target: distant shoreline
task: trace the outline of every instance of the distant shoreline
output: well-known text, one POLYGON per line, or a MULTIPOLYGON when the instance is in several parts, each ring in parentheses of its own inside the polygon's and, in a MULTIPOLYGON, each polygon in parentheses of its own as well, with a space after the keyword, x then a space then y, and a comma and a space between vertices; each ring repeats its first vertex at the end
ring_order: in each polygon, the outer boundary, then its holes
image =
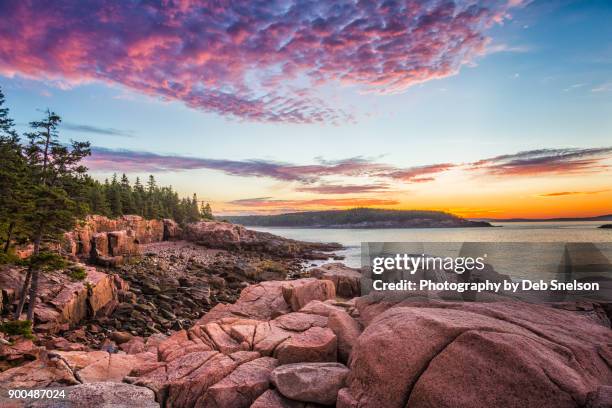
POLYGON ((503 226, 487 225, 468 225, 450 226, 446 225, 434 226, 376 226, 378 225, 369 226, 334 225, 332 226, 326 225, 291 226, 279 225, 272 225, 268 226, 260 225, 247 225, 239 224, 249 228, 274 228, 297 229, 353 229, 357 230, 376 229, 441 229, 450 228, 454 229, 469 228, 469 229, 476 228, 500 228, 503 226))
POLYGON ((250 227, 285 227, 339 229, 339 228, 352 229, 434 228, 493 227, 490 223, 483 221, 471 221, 452 214, 438 211, 402 210, 393 210, 366 208, 356 208, 348 210, 337 210, 290 213, 274 215, 260 215, 225 217, 230 222, 250 227))
POLYGON ((591 221, 612 221, 612 214, 605 215, 590 217, 578 217, 556 218, 520 218, 498 219, 482 218, 474 219, 470 219, 473 221, 500 222, 568 222, 591 221))

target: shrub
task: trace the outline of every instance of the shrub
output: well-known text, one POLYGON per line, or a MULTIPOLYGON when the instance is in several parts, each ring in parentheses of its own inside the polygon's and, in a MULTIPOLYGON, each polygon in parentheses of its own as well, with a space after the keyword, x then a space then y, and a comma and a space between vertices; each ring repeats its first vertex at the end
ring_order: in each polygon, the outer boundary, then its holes
POLYGON ((0 265, 13 264, 20 264, 22 260, 12 251, 7 252, 9 253, 0 252, 0 265))
POLYGON ((66 268, 70 263, 60 255, 53 252, 43 251, 36 255, 32 255, 28 260, 31 267, 49 271, 58 270, 66 268))
POLYGON ((77 265, 72 265, 67 271, 68 276, 73 280, 77 281, 81 281, 85 279, 87 277, 87 273, 85 269, 81 266, 77 265))
POLYGON ((10 336, 17 335, 21 335, 29 339, 33 339, 34 337, 32 333, 32 322, 29 320, 15 320, 13 321, 8 321, 0 325, 0 330, 10 336))

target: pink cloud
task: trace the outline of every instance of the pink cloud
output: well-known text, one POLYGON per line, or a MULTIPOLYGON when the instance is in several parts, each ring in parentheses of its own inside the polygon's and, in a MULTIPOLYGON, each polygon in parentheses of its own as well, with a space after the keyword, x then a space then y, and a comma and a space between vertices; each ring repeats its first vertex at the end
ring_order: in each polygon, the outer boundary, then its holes
POLYGON ((383 0, 362 1, 342 0, 317 2, 308 0, 139 1, 99 0, 90 2, 59 0, 55 1, 0 1, 0 17, 6 24, 0 25, 0 74, 58 81, 64 85, 96 80, 120 84, 144 93, 170 100, 178 100, 194 108, 251 121, 304 123, 352 121, 352 115, 339 107, 329 106, 316 91, 316 85, 331 82, 358 86, 364 90, 380 93, 399 92, 415 84, 455 74, 465 64, 484 52, 488 40, 484 33, 490 26, 503 20, 516 1, 446 1, 440 0, 395 2, 383 0))
POLYGON ((411 167, 411 168, 395 170, 388 173, 387 176, 394 179, 411 183, 421 183, 435 180, 432 175, 447 171, 457 166, 456 164, 448 163, 443 163, 441 164, 436 164, 411 167))
POLYGON ((500 176, 530 176, 546 174, 581 174, 604 171, 610 167, 604 163, 612 158, 612 147, 604 147, 600 148, 576 148, 542 149, 521 152, 513 154, 501 155, 471 163, 471 169, 481 170, 491 175, 500 176))
POLYGON ((321 207, 336 207, 334 208, 347 207, 376 206, 396 205, 400 202, 396 200, 371 198, 352 198, 330 199, 293 200, 274 199, 270 197, 260 197, 254 198, 235 200, 228 203, 242 207, 257 208, 281 208, 285 209, 290 208, 321 207))
POLYGON ((295 191, 322 194, 349 194, 362 193, 383 192, 388 190, 389 186, 384 183, 373 183, 375 184, 355 185, 320 184, 313 186, 305 186, 296 188, 295 191))

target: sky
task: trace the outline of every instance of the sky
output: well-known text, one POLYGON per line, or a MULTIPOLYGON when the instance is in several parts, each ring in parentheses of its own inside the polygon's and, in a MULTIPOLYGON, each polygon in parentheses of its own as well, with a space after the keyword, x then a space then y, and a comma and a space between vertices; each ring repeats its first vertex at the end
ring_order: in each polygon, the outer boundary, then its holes
POLYGON ((216 214, 257 214, 359 207, 441 210, 472 218, 593 216, 612 213, 612 29, 612 4, 608 1, 549 1, 503 0, 481 1, 290 0, 210 1, 181 0, 135 1, 31 1, 8 0, 0 2, 0 86, 21 132, 48 107, 62 116, 61 140, 91 141, 93 153, 86 161, 92 175, 100 180, 125 172, 132 181, 153 174, 161 185, 172 185, 184 197, 196 193, 201 200, 210 202, 216 214))

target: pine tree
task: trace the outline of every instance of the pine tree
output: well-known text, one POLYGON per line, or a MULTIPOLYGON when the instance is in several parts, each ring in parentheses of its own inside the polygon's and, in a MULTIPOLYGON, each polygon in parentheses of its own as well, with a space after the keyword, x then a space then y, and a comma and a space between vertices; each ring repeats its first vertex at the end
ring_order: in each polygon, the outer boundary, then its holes
POLYGON ((121 189, 118 182, 116 173, 114 174, 111 182, 109 188, 108 195, 110 206, 111 214, 114 218, 123 215, 123 210, 121 196, 121 189))
MULTIPOLYGON (((31 122, 32 132, 26 134, 29 141, 25 149, 33 200, 32 210, 25 217, 30 233, 29 239, 34 243, 33 260, 40 254, 43 239, 58 240, 64 232, 73 228, 77 219, 85 214, 87 209, 85 191, 87 186, 86 169, 81 163, 82 159, 90 154, 90 145, 86 142, 72 142, 69 148, 58 141, 58 128, 61 118, 47 109, 43 120, 31 122)), ((16 315, 20 316, 25 300, 26 289, 29 285, 29 299, 27 315, 28 320, 32 320, 38 292, 38 284, 41 267, 34 263, 28 269, 16 315)))
POLYGON ((121 202, 122 210, 123 214, 137 214, 137 211, 135 207, 134 197, 132 193, 132 188, 127 177, 125 173, 121 177, 120 188, 121 202))
POLYGON ((144 207, 145 199, 145 195, 144 188, 141 183, 139 177, 137 177, 133 188, 133 195, 135 210, 135 214, 142 216, 146 215, 145 214, 144 207))
POLYGON ((4 95, 0 89, 0 229, 6 236, 3 248, 4 254, 9 251, 10 245, 16 234, 20 235, 19 230, 23 225, 22 218, 29 208, 30 201, 28 198, 30 191, 27 184, 28 178, 26 162, 19 142, 19 138, 15 130, 13 121, 9 116, 8 108, 3 107, 5 102, 4 95))

